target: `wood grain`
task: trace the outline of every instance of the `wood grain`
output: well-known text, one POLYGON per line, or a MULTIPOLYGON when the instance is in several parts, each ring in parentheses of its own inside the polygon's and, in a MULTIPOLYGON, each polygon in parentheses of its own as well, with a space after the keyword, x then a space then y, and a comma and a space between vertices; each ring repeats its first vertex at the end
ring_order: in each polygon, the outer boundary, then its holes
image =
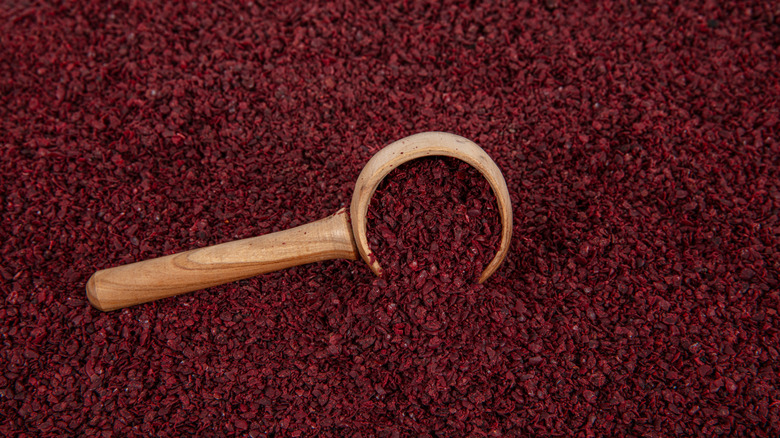
POLYGON ((98 271, 90 278, 86 286, 88 299, 98 309, 108 311, 169 297, 274 271, 304 264, 333 259, 357 259, 358 255, 354 243, 346 210, 342 209, 330 217, 291 229, 256 237, 221 244, 98 271))

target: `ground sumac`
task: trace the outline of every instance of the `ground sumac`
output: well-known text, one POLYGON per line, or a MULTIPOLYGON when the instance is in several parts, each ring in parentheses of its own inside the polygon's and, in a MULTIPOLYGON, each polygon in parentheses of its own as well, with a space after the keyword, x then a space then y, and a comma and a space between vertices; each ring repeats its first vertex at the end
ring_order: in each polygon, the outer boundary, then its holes
POLYGON ((495 254, 501 230, 495 198, 489 185, 479 172, 466 163, 450 157, 426 157, 406 163, 390 173, 380 185, 372 199, 368 216, 368 230, 369 244, 383 267, 388 281, 405 281, 418 287, 428 279, 436 288, 447 287, 451 282, 456 287, 476 282, 483 269, 495 254))
POLYGON ((777 6, 770 1, 531 2, 395 1, 376 2, 146 1, 121 2, 86 0, 75 2, 0 2, 0 436, 8 436, 642 436, 780 436, 780 91, 777 6), (454 176, 462 171, 448 164, 435 184, 434 160, 396 184, 410 185, 378 204, 369 230, 388 276, 377 280, 362 261, 332 261, 303 266, 116 312, 99 313, 85 299, 84 283, 97 269, 287 228, 320 219, 349 204, 357 174, 379 147, 412 134, 434 130, 454 132, 480 144, 501 168, 512 196, 515 227, 507 260, 483 286, 473 282, 493 247, 488 192, 454 176))

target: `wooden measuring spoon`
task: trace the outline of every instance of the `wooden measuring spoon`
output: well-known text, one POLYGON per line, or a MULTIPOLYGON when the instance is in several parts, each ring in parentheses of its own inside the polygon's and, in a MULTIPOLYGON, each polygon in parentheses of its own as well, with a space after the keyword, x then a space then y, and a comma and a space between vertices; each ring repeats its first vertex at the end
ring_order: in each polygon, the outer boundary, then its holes
POLYGON ((287 230, 170 255, 98 271, 88 281, 86 287, 87 297, 94 307, 104 311, 109 311, 177 295, 295 266, 331 259, 357 260, 360 256, 377 276, 383 275, 381 267, 368 246, 367 233, 367 214, 371 198, 383 178, 401 164, 425 156, 447 156, 462 160, 475 168, 487 179, 496 197, 502 225, 501 239, 498 250, 479 278, 480 284, 491 276, 503 261, 508 251, 512 230, 512 215, 511 202, 505 180, 495 163, 478 145, 460 136, 441 132, 427 132, 410 136, 392 143, 375 154, 364 167, 357 180, 350 207, 350 216, 344 208, 324 219, 287 230))

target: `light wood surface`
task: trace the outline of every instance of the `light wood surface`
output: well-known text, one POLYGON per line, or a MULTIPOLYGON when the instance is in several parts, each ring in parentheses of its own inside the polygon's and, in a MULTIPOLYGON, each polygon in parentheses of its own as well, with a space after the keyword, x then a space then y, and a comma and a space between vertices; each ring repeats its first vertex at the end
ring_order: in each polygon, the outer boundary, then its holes
POLYGON ((299 265, 332 259, 349 259, 354 260, 358 258, 352 237, 346 210, 342 209, 333 216, 288 230, 184 252, 98 271, 89 280, 86 287, 88 300, 99 310, 109 311, 185 293, 299 265))
POLYGON ((502 230, 499 246, 497 253, 481 274, 479 281, 481 283, 491 276, 504 260, 509 249, 512 231, 512 212, 511 201, 504 177, 495 163, 481 147, 466 138, 445 132, 426 132, 407 137, 390 144, 376 153, 364 167, 358 178, 350 207, 353 233, 359 253, 375 274, 381 276, 382 271, 379 260, 371 256, 372 252, 368 246, 366 218, 371 198, 381 182, 392 170, 409 161, 426 156, 448 156, 464 161, 478 170, 488 181, 495 195, 501 220, 502 230))
POLYGON ((508 251, 512 232, 512 207, 505 180, 495 163, 478 145, 460 136, 441 132, 428 132, 410 136, 395 142, 382 149, 366 164, 357 181, 351 203, 349 217, 344 209, 327 218, 288 230, 171 255, 98 271, 87 282, 86 288, 88 300, 98 309, 108 311, 169 297, 299 265, 337 258, 355 260, 362 257, 376 275, 382 275, 381 262, 373 257, 367 241, 367 214, 372 196, 383 178, 403 163, 425 156, 447 156, 462 160, 474 167, 487 179, 495 195, 502 225, 501 239, 497 252, 480 276, 480 283, 490 277, 504 260, 508 251))

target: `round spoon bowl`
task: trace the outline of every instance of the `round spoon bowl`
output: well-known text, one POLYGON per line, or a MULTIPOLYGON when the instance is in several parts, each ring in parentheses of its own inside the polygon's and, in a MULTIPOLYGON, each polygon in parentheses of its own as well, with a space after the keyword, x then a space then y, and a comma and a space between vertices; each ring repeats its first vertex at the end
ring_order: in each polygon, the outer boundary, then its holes
POLYGON ((352 231, 357 249, 361 257, 376 275, 382 276, 382 269, 380 263, 369 248, 367 234, 367 215, 372 197, 380 183, 388 174, 401 165, 419 158, 431 156, 445 156, 455 158, 467 163, 479 171, 488 182, 496 199, 501 222, 501 236, 497 252, 481 274, 479 280, 480 284, 491 276, 504 260, 509 249, 512 231, 512 214, 511 201, 504 177, 495 163, 482 148, 470 140, 453 134, 441 132, 426 132, 407 137, 390 144, 375 154, 364 167, 357 180, 350 207, 352 231))

